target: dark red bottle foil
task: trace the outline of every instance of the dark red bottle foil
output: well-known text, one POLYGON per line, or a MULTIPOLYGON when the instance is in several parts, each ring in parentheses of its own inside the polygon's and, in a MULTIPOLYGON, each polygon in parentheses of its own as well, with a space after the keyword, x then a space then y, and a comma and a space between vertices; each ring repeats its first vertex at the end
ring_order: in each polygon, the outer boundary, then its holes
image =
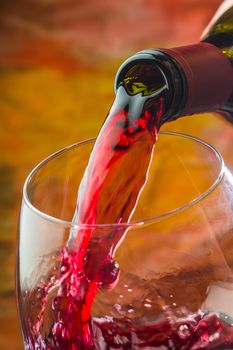
POLYGON ((233 89, 233 70, 229 59, 224 55, 220 49, 211 44, 202 42, 197 44, 169 49, 162 49, 158 50, 168 55, 175 60, 182 70, 187 81, 187 98, 186 103, 180 115, 185 115, 218 109, 222 105, 229 99, 233 89))

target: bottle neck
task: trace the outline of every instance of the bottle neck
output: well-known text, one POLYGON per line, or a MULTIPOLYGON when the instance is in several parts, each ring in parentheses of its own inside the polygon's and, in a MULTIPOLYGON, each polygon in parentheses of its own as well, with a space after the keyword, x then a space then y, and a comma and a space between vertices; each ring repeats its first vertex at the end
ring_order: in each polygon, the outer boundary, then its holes
POLYGON ((219 109, 230 98, 233 88, 233 70, 230 61, 218 48, 211 44, 202 42, 197 44, 171 49, 154 49, 141 51, 124 62, 118 71, 115 81, 115 91, 121 85, 130 69, 135 65, 146 62, 151 65, 155 65, 160 68, 161 73, 165 78, 168 92, 166 96, 166 110, 163 117, 163 122, 174 120, 181 116, 213 110, 219 109))
POLYGON ((175 60, 186 80, 187 94, 186 101, 183 107, 179 112, 179 116, 219 109, 223 104, 227 102, 231 95, 233 88, 233 70, 229 59, 224 55, 220 49, 211 44, 202 42, 197 44, 171 49, 161 49, 162 52, 175 60))

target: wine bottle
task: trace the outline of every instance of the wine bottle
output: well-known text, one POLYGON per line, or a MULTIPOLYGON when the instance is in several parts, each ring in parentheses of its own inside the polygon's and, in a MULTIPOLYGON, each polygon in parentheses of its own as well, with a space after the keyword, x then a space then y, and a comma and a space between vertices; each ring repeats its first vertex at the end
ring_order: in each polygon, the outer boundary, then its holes
POLYGON ((219 9, 213 19, 207 27, 199 43, 191 45, 169 49, 152 49, 140 51, 125 61, 118 71, 115 81, 115 91, 118 87, 123 85, 129 94, 147 94, 148 99, 153 99, 156 94, 163 86, 166 91, 165 96, 165 112, 161 123, 173 120, 181 116, 214 110, 220 110, 226 118, 233 122, 233 0, 227 0, 219 9))
MULTIPOLYGON (((227 57, 233 67, 233 0, 224 1, 210 23, 205 30, 202 36, 202 41, 207 42, 216 46, 221 49, 222 53, 227 57)), ((223 104, 221 108, 224 113, 225 111, 225 116, 233 120, 233 92, 232 90, 230 97, 227 102, 223 104)))

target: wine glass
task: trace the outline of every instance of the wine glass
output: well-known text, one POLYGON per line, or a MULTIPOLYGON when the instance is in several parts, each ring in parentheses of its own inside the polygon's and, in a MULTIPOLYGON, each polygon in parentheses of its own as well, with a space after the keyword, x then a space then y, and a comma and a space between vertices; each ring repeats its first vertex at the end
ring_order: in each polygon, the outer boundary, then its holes
POLYGON ((31 172, 24 185, 19 231, 17 277, 17 292, 19 312, 25 349, 178 349, 229 349, 233 347, 233 178, 219 153, 211 146, 202 140, 182 134, 165 132, 160 134, 152 161, 147 183, 142 192, 134 213, 129 223, 116 224, 112 223, 87 227, 79 227, 73 223, 78 188, 82 178, 94 143, 94 139, 75 144, 56 153, 44 160, 31 172), (113 283, 108 286, 95 283, 79 272, 76 261, 88 260, 88 254, 72 261, 75 248, 69 251, 71 233, 75 230, 81 233, 91 229, 91 241, 98 242, 94 262, 88 267, 95 270, 103 256, 101 252, 107 247, 112 250, 113 242, 118 232, 124 232, 124 238, 116 245, 110 275, 115 272, 113 283), (71 289, 68 281, 64 276, 72 266, 72 283, 79 277, 71 289), (81 300, 80 295, 89 284, 85 298, 81 300))

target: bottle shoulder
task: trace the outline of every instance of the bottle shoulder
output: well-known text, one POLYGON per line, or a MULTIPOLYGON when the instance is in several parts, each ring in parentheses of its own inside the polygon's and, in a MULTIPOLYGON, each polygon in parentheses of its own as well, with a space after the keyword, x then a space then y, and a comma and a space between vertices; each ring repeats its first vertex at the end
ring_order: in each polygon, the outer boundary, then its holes
MULTIPOLYGON (((224 55, 228 57, 233 67, 233 0, 224 1, 210 23, 207 27, 202 36, 202 41, 210 43, 220 48, 224 55)), ((233 90, 230 97, 226 103, 222 107, 220 111, 225 115, 227 119, 233 122, 233 90)))
POLYGON ((210 22, 205 29, 201 37, 201 40, 206 40, 206 38, 222 33, 232 33, 233 31, 233 0, 225 0, 222 4, 218 9, 210 22))

